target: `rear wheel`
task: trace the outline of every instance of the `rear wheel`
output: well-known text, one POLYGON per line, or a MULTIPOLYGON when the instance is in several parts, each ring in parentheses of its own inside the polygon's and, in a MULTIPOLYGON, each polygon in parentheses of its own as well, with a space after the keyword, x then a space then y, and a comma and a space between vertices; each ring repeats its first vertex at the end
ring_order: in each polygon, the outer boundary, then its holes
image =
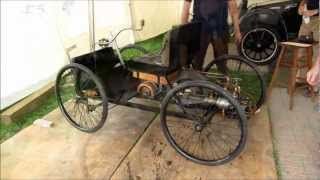
POLYGON ((261 73, 257 69, 255 65, 249 62, 245 59, 239 56, 227 55, 218 58, 214 60, 207 65, 204 70, 204 74, 208 77, 208 80, 218 84, 227 89, 234 94, 235 91, 239 92, 238 96, 238 100, 242 106, 244 106, 248 112, 250 108, 253 111, 259 109, 265 100, 266 92, 266 87, 264 79, 261 73))
POLYGON ((247 127, 246 118, 242 109, 235 99, 225 90, 218 86, 206 81, 189 81, 181 84, 169 91, 162 102, 161 106, 160 115, 162 128, 165 136, 174 149, 184 157, 197 163, 208 165, 219 165, 229 162, 240 154, 245 144, 247 136, 247 127), (179 116, 172 114, 180 114, 179 116), (233 115, 230 116, 231 111, 233 115))
POLYGON ((240 50, 242 55, 247 59, 253 63, 260 65, 263 65, 272 63, 277 57, 279 53, 280 49, 279 40, 280 42, 280 37, 277 32, 277 31, 271 28, 262 27, 258 27, 253 29, 252 29, 244 33, 243 38, 241 44, 241 48, 240 50))
POLYGON ((77 64, 73 63, 62 68, 58 74, 55 87, 58 104, 60 109, 66 118, 69 123, 76 128, 82 131, 87 132, 94 132, 101 128, 105 122, 107 117, 108 111, 108 102, 106 94, 103 86, 100 79, 90 70, 84 66, 77 64))

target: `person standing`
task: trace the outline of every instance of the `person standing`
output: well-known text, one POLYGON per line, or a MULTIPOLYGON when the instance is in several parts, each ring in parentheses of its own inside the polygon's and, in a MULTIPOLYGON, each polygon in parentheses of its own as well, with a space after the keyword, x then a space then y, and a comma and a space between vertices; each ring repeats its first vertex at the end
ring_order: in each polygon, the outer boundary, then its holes
POLYGON ((308 36, 313 35, 314 40, 319 41, 319 17, 319 0, 302 0, 299 5, 298 12, 299 14, 303 16, 303 20, 300 27, 299 33, 299 37, 304 36, 308 36))
POLYGON ((307 81, 310 85, 315 86, 320 84, 320 54, 319 54, 316 61, 311 70, 308 71, 307 76, 307 81))
MULTIPOLYGON (((302 23, 301 23, 298 35, 298 39, 301 43, 302 42, 306 41, 306 37, 310 37, 307 39, 314 41, 319 41, 319 0, 302 0, 299 5, 298 9, 298 13, 302 16, 302 23)), ((314 45, 314 54, 318 54, 319 47, 318 43, 317 45, 314 45)), ((316 72, 318 67, 316 65, 311 72, 316 72)), ((302 52, 300 51, 299 53, 301 57, 302 56, 302 52)), ((299 70, 297 76, 299 76, 300 72, 299 70)), ((311 76, 315 78, 318 76, 311 76)), ((314 56, 315 60, 316 56, 314 56)), ((309 78, 309 80, 311 79, 313 78, 309 78)))
MULTIPOLYGON (((202 68, 207 49, 210 43, 213 45, 214 58, 224 55, 228 53, 229 30, 228 21, 228 13, 230 12, 232 19, 235 32, 235 36, 237 43, 241 43, 241 36, 239 24, 239 13, 236 2, 235 0, 194 0, 193 17, 192 21, 197 22, 201 22, 202 26, 202 30, 200 38, 200 49, 197 55, 196 59, 193 63, 193 67, 198 70, 202 70, 202 68)), ((182 14, 181 18, 182 24, 187 23, 189 18, 189 13, 192 1, 193 0, 185 0, 184 2, 182 14)), ((218 68, 222 71, 226 70, 225 64, 218 64, 218 68)))

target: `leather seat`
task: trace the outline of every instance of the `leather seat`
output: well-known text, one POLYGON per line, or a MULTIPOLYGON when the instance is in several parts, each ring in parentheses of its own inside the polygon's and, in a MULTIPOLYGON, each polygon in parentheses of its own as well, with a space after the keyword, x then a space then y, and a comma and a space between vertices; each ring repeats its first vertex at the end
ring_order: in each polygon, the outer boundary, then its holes
POLYGON ((148 54, 141 57, 135 58, 128 62, 128 65, 129 69, 136 71, 147 73, 149 73, 161 76, 169 74, 174 71, 178 69, 175 67, 170 66, 170 39, 171 31, 170 31, 168 32, 167 32, 164 38, 164 41, 160 53, 156 54, 148 54))
POLYGON ((177 70, 182 67, 188 66, 191 61, 191 59, 195 57, 195 52, 197 52, 199 48, 200 42, 200 33, 201 27, 199 23, 189 23, 191 24, 182 25, 172 29, 166 35, 163 43, 163 47, 159 54, 151 55, 146 55, 141 57, 135 58, 127 62, 128 67, 131 71, 135 71, 153 74, 161 76, 167 75, 177 70))

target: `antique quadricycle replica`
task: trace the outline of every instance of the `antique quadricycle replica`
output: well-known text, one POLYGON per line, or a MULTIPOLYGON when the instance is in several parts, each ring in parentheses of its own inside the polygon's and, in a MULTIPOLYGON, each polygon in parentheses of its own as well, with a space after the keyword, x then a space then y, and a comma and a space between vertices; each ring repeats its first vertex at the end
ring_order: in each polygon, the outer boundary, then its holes
POLYGON ((149 54, 144 48, 133 45, 118 49, 116 39, 120 32, 109 41, 104 39, 99 43, 103 48, 92 53, 73 58, 71 63, 62 68, 58 74, 56 82, 56 94, 60 109, 70 124, 80 130, 89 133, 99 130, 105 124, 110 106, 119 105, 127 106, 160 113, 161 124, 165 137, 176 151, 186 158, 195 162, 207 165, 219 165, 230 161, 240 154, 246 142, 247 134, 247 119, 256 112, 264 102, 265 94, 265 85, 261 75, 252 64, 237 56, 224 56, 212 61, 201 71, 197 71, 192 68, 192 62, 196 57, 199 47, 201 25, 197 23, 191 23, 173 28, 166 35, 161 52, 156 54, 149 54), (159 106, 146 105, 145 99, 158 102, 159 106))

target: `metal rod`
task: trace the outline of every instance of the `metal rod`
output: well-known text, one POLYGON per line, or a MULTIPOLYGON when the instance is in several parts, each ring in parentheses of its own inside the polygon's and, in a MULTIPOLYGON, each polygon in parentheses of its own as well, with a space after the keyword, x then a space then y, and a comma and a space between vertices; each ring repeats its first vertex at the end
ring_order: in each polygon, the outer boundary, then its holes
POLYGON ((90 38, 89 37, 90 48, 91 52, 94 52, 95 50, 95 15, 94 0, 88 0, 88 11, 89 15, 88 13, 89 23, 89 36, 90 38))
MULTIPOLYGON (((109 101, 112 103, 119 105, 135 108, 147 111, 159 113, 160 111, 160 107, 157 107, 149 106, 141 104, 129 102, 120 102, 122 101, 115 102, 109 101)), ((174 116, 179 118, 183 118, 193 120, 189 118, 184 114, 184 113, 172 111, 166 111, 166 115, 174 116)))

